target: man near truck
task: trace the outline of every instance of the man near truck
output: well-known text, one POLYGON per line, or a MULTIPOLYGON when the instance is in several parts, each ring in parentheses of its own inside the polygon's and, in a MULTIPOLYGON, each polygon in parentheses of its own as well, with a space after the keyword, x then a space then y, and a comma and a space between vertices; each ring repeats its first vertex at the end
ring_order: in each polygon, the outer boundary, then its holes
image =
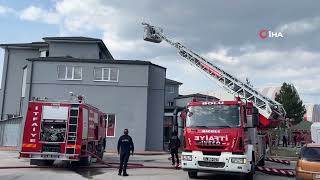
POLYGON ((171 153, 172 163, 173 166, 175 166, 175 157, 176 159, 177 164, 176 165, 178 168, 179 164, 178 150, 180 146, 180 144, 181 144, 176 132, 173 132, 169 142, 169 149, 171 153))
POLYGON ((122 173, 123 171, 123 176, 128 176, 127 171, 127 164, 129 159, 130 153, 131 150, 133 156, 134 149, 134 145, 132 139, 128 134, 129 133, 128 129, 124 129, 124 135, 121 136, 118 141, 117 149, 118 153, 120 156, 120 162, 119 171, 118 175, 120 176, 122 173))

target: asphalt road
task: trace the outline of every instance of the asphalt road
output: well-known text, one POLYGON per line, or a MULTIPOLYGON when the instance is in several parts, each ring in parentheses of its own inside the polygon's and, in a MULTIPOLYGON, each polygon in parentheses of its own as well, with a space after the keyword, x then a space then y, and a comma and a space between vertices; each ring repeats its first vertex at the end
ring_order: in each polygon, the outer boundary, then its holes
MULTIPOLYGON (((0 169, 0 180, 86 180, 90 179, 95 180, 103 180, 110 179, 114 180, 121 179, 144 180, 168 180, 172 179, 177 180, 182 180, 189 179, 186 172, 181 170, 169 169, 129 169, 128 172, 130 176, 126 177, 118 176, 116 169, 104 169, 100 168, 82 169, 60 168, 62 169, 43 169, 35 168, 33 169, 0 169)), ((135 156, 131 158, 131 162, 142 163, 146 165, 159 166, 169 166, 168 155, 160 155, 158 156, 135 156)), ((0 152, 0 167, 9 166, 21 166, 28 165, 28 161, 24 160, 17 159, 17 152, 0 152)), ((216 175, 200 173, 198 179, 215 179, 220 180, 233 179, 240 179, 236 176, 224 175, 216 175)), ((254 179, 259 180, 267 179, 274 180, 287 180, 292 178, 277 176, 267 175, 260 172, 257 172, 254 179)), ((270 167, 285 168, 294 168, 294 164, 290 166, 282 165, 271 163, 266 163, 266 166, 270 167)), ((107 154, 105 159, 110 161, 111 160, 116 160, 117 156, 115 155, 107 154)))

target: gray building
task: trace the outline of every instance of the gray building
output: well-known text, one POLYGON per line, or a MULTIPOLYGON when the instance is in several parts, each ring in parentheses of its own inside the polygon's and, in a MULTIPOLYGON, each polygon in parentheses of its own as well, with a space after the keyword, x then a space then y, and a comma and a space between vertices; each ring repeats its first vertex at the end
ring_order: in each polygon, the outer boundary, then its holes
POLYGON ((27 107, 27 103, 35 97, 45 97, 56 100, 65 100, 70 98, 69 92, 85 96, 85 102, 93 105, 108 114, 106 120, 109 126, 116 127, 107 134, 107 150, 115 150, 118 137, 123 134, 123 128, 128 128, 138 151, 151 150, 163 150, 163 131, 161 127, 163 126, 163 120, 165 97, 165 83, 166 69, 162 67, 146 61, 122 60, 115 60, 101 39, 81 37, 45 37, 43 42, 38 42, 22 44, 2 44, 1 46, 5 51, 4 64, 0 97, 1 120, 0 125, 0 145, 5 146, 19 146, 27 107))

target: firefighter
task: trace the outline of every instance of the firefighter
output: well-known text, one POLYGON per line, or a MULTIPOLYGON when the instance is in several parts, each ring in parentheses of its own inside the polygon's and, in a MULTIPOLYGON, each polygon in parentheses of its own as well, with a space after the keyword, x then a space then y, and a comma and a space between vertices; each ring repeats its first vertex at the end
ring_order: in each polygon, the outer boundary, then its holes
POLYGON ((169 141, 169 149, 171 153, 172 163, 173 167, 175 164, 175 158, 176 156, 177 165, 176 165, 178 168, 179 164, 178 150, 181 144, 176 132, 173 132, 171 137, 169 141))
POLYGON ((133 156, 134 151, 134 145, 132 139, 128 134, 129 133, 128 129, 124 129, 124 135, 121 136, 118 141, 117 149, 118 153, 120 156, 120 162, 119 171, 118 175, 120 176, 123 171, 123 176, 128 176, 127 171, 127 164, 129 159, 130 153, 131 150, 133 156))

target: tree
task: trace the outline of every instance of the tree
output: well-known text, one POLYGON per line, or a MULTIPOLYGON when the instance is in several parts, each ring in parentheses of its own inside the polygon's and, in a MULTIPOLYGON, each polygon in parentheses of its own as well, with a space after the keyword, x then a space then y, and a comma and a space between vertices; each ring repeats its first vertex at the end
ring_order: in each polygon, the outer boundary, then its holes
POLYGON ((294 86, 294 85, 287 83, 284 82, 281 88, 279 93, 276 93, 275 98, 275 100, 282 104, 284 108, 286 111, 286 118, 292 119, 292 124, 295 125, 299 123, 303 120, 304 115, 306 112, 305 106, 304 106, 302 101, 299 96, 299 95, 294 86))

